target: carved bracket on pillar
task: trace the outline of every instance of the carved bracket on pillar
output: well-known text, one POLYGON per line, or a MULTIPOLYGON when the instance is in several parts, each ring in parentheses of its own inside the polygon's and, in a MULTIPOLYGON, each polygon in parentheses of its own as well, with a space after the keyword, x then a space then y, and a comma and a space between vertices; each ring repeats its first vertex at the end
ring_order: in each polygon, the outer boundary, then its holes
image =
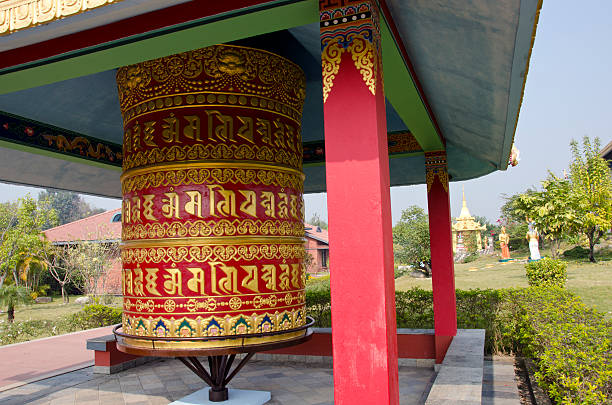
POLYGON ((335 0, 320 1, 320 22, 322 61, 323 99, 325 103, 332 90, 334 80, 339 73, 342 56, 345 52, 349 53, 356 69, 360 72, 364 83, 372 94, 376 94, 377 77, 382 71, 380 53, 379 16, 377 8, 368 2, 361 1, 335 0))
POLYGON ((447 193, 448 193, 448 189, 449 177, 447 169, 446 151, 434 151, 432 152, 425 152, 425 165, 426 175, 427 191, 430 192, 436 176, 447 193))

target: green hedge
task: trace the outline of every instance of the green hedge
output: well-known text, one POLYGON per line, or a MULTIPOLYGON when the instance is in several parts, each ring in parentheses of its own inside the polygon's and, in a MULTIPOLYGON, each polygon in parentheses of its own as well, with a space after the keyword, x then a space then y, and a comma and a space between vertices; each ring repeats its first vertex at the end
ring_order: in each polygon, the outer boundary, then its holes
POLYGON ((567 279, 567 264, 563 261, 546 257, 539 260, 530 262, 525 265, 526 273, 529 285, 532 286, 544 286, 549 285, 553 286, 564 287, 567 279))
POLYGON ((82 310, 72 315, 69 319, 70 323, 80 330, 95 328, 121 323, 122 321, 122 311, 120 309, 98 304, 84 306, 82 310))
POLYGON ((71 315, 64 316, 53 320, 24 320, 18 319, 13 323, 9 323, 0 319, 0 346, 14 343, 23 342, 44 337, 59 335, 67 333, 121 323, 121 309, 100 305, 88 305, 78 312, 71 315))
POLYGON ((523 354, 534 359, 539 369, 536 373, 536 379, 541 386, 546 389, 553 400, 561 404, 607 404, 612 400, 612 322, 605 320, 604 315, 582 303, 578 297, 559 287, 528 288, 520 294, 519 315, 517 337, 523 354))
MULTIPOLYGON (((456 290, 458 328, 477 328, 486 330, 485 353, 517 353, 533 358, 539 369, 536 375, 537 382, 547 390, 552 399, 561 404, 605 404, 612 400, 612 322, 606 320, 602 314, 584 305, 578 297, 560 287, 548 286, 517 289, 490 290, 456 290)), ((398 328, 434 328, 432 292, 415 288, 407 291, 396 293, 396 312, 398 328)), ((319 327, 329 327, 331 323, 329 287, 306 290, 307 313, 314 317, 319 327)))

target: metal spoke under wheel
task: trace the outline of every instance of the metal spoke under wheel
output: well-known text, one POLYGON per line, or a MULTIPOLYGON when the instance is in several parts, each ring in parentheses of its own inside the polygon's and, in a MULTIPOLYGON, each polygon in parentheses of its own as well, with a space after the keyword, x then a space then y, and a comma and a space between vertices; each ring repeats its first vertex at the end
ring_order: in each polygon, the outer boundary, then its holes
POLYGON ((228 392, 227 385, 252 357, 256 353, 250 352, 239 362, 230 374, 231 367, 235 359, 235 354, 214 356, 208 356, 209 371, 207 371, 197 357, 177 357, 180 361, 207 384, 211 387, 209 394, 209 400, 212 402, 219 402, 228 400, 228 392))

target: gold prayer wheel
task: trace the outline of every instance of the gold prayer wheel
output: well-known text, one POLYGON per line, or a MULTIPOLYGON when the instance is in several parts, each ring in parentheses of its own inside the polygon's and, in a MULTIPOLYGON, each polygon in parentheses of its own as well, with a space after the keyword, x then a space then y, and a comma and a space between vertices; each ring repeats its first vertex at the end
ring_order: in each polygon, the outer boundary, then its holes
POLYGON ((292 62, 270 52, 238 46, 217 45, 120 68, 116 75, 124 126, 122 192, 122 246, 124 311, 122 345, 129 348, 169 351, 185 349, 215 349, 288 341, 305 335, 305 328, 303 192, 301 117, 305 93, 305 79, 302 70, 292 62))

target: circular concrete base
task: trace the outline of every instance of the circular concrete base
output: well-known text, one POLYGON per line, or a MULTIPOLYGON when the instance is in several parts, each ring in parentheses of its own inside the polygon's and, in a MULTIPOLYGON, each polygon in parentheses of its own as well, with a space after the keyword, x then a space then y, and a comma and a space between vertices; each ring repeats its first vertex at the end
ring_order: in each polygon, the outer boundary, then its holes
POLYGON ((222 405, 262 405, 271 400, 271 392, 249 390, 229 389, 229 396, 228 400, 220 402, 211 402, 209 399, 209 392, 210 388, 204 388, 169 404, 170 405, 209 405, 213 404, 222 405))

